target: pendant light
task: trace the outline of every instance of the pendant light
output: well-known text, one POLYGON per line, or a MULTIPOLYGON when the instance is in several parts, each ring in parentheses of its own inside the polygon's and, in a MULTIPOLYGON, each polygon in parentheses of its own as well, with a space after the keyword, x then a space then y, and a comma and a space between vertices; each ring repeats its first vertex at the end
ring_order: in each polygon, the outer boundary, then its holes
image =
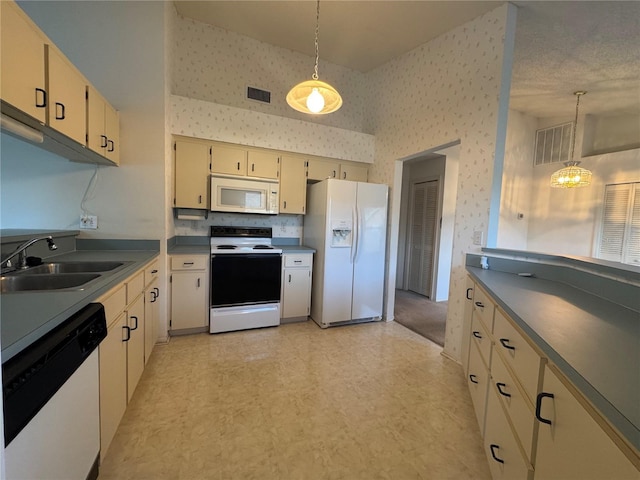
POLYGON ((573 133, 571 153, 571 160, 564 163, 565 167, 553 173, 551 177, 551 187, 556 188, 576 188, 590 185, 592 174, 589 170, 579 167, 580 161, 574 161, 574 153, 577 127, 579 103, 581 96, 586 94, 586 91, 577 91, 573 93, 577 96, 575 119, 573 129, 573 133))
POLYGON ((305 81, 298 84, 291 89, 286 98, 287 103, 294 109, 303 113, 314 114, 318 115, 331 113, 337 111, 342 105, 342 98, 335 88, 328 84, 318 80, 318 70, 319 52, 318 41, 319 23, 320 1, 317 0, 316 24, 315 35, 315 65, 312 80, 305 81))

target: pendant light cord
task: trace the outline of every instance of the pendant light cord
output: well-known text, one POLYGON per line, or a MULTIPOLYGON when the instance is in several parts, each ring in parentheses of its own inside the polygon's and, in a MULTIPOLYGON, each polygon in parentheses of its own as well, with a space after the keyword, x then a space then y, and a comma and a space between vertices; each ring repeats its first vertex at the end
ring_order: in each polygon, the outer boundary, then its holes
POLYGON ((578 114, 580 97, 588 92, 584 91, 577 91, 573 93, 577 96, 575 116, 574 128, 570 158, 572 163, 574 162, 574 154, 576 138, 577 130, 578 114))
POLYGON ((314 72, 312 76, 313 80, 318 80, 318 73, 319 51, 318 35, 319 33, 319 24, 320 4, 320 0, 317 0, 317 13, 316 18, 315 41, 315 63, 314 72))

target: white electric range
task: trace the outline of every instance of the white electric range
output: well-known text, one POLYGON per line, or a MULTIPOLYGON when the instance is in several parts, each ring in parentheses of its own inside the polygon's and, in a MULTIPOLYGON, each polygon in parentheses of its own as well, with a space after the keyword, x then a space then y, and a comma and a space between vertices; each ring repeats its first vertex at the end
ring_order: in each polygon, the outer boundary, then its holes
POLYGON ((280 325, 280 307, 282 260, 282 249, 272 245, 272 229, 265 227, 242 227, 212 226, 210 232, 211 256, 210 333, 217 333, 280 325))

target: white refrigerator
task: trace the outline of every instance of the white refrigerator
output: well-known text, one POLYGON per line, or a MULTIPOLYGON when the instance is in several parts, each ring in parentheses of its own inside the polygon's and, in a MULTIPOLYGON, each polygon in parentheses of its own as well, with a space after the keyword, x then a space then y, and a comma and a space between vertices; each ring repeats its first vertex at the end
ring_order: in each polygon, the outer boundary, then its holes
POLYGON ((388 193, 387 185, 357 182, 335 179, 328 179, 307 187, 307 212, 304 218, 303 244, 315 249, 312 284, 311 317, 321 327, 354 322, 381 319, 383 305, 388 193))

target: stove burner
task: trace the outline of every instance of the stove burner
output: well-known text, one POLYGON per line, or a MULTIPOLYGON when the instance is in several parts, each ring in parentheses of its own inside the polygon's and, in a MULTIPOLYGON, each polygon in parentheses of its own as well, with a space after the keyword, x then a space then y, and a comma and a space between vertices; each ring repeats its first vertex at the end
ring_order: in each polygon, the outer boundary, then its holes
POLYGON ((252 248, 255 250, 273 249, 275 247, 273 247, 269 245, 256 245, 252 248))
POLYGON ((237 246, 233 245, 219 245, 215 248, 222 250, 233 250, 237 248, 237 246))

